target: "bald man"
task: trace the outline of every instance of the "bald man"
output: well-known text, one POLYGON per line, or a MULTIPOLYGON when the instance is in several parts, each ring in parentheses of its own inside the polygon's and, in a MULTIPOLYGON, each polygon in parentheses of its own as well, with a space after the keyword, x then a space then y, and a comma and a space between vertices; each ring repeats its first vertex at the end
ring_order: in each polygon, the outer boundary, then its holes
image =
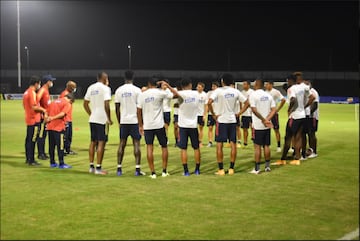
MULTIPOLYGON (((76 154, 75 152, 71 150, 72 136, 72 104, 71 102, 71 107, 69 112, 65 117, 65 126, 66 126, 64 138, 64 149, 65 147, 64 154, 67 155, 72 155, 76 154)), ((69 80, 66 85, 66 86, 65 90, 61 93, 59 98, 63 98, 64 97, 68 94, 70 93, 74 94, 76 91, 77 84, 74 81, 70 80, 69 80)))

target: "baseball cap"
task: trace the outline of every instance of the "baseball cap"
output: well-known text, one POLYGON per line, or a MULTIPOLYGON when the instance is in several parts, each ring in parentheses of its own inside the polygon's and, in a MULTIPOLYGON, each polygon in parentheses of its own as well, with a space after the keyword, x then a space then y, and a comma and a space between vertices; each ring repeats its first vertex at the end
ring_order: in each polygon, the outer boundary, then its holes
POLYGON ((57 79, 55 78, 50 74, 46 75, 44 75, 42 79, 44 80, 42 81, 48 81, 49 80, 53 81, 57 79))

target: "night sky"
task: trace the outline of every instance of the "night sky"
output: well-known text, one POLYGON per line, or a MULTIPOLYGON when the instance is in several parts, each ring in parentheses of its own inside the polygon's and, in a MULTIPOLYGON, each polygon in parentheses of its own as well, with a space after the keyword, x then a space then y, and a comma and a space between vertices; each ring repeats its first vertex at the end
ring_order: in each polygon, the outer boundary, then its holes
MULTIPOLYGON (((72 1, 22 1, 20 13, 21 17, 21 30, 22 64, 26 64, 24 45, 30 48, 30 69, 126 69, 128 65, 128 44, 132 45, 132 68, 137 69, 240 71, 292 70, 297 69, 308 71, 358 71, 359 64, 358 47, 359 21, 359 8, 358 1, 227 1, 72 1)), ((16 1, 1 1, 1 69, 17 69, 16 1)))

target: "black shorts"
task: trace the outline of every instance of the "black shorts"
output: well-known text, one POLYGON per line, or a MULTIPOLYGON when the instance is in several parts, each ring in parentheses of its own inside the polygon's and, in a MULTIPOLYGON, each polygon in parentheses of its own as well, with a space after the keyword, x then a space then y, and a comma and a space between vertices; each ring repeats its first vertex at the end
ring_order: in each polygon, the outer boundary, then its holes
POLYGON ((178 123, 178 114, 174 114, 173 117, 174 117, 174 121, 172 122, 177 123, 178 123))
POLYGON ((141 136, 139 132, 139 128, 138 124, 121 124, 120 127, 120 139, 127 139, 129 135, 130 136, 134 139, 136 140, 140 140, 141 138, 141 136))
POLYGON ((278 113, 274 113, 276 114, 271 118, 271 121, 273 125, 273 129, 278 130, 279 128, 279 117, 278 113))
POLYGON ((105 124, 91 123, 90 122, 91 139, 91 141, 106 141, 105 124))
POLYGON ((267 145, 265 146, 270 146, 271 134, 270 136, 271 130, 272 129, 266 129, 264 130, 253 130, 254 135, 253 133, 254 144, 260 145, 262 146, 267 145))
POLYGON ((179 140, 178 145, 180 149, 187 149, 188 141, 188 137, 190 137, 191 144, 193 149, 199 149, 199 140, 198 129, 196 128, 184 128, 180 127, 179 130, 179 140))
POLYGON ((172 113, 168 112, 163 112, 164 123, 165 123, 169 125, 171 121, 171 115, 170 114, 172 113))
POLYGON ((145 142, 148 145, 153 145, 154 140, 155 136, 156 136, 158 140, 160 145, 163 147, 167 147, 167 138, 165 128, 163 127, 164 128, 149 130, 144 130, 145 142))
POLYGON ((305 121, 306 123, 306 119, 304 118, 300 119, 296 119, 290 118, 287 123, 286 132, 286 136, 295 136, 296 134, 300 129, 303 130, 304 124, 305 121))
POLYGON ((205 123, 204 122, 203 116, 198 116, 197 118, 197 122, 200 126, 204 126, 205 123))
POLYGON ((214 119, 212 115, 208 115, 207 124, 207 126, 214 126, 216 122, 214 119))
POLYGON ((228 141, 236 143, 236 123, 218 123, 217 121, 215 136, 215 141, 218 142, 228 142, 228 141))
POLYGON ((250 128, 252 121, 252 117, 248 116, 242 116, 241 119, 241 128, 245 128, 246 129, 250 128))

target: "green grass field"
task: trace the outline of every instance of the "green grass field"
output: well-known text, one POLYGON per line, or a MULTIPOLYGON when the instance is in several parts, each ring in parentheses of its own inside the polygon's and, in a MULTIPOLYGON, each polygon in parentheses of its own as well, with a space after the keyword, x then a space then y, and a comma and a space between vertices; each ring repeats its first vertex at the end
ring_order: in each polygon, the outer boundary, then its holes
MULTIPOLYGON (((357 229, 359 225, 359 123, 355 119, 353 105, 330 104, 321 104, 318 137, 318 157, 306 161, 299 166, 272 167, 272 172, 255 175, 247 174, 253 167, 253 147, 239 148, 234 176, 214 176, 217 167, 214 148, 201 148, 202 161, 201 176, 182 177, 182 168, 179 149, 174 147, 173 126, 170 126, 169 164, 168 170, 172 176, 164 178, 134 177, 135 166, 131 141, 129 140, 123 164, 124 176, 116 177, 116 160, 119 130, 117 125, 111 126, 109 140, 106 148, 103 167, 111 173, 107 176, 96 176, 88 173, 88 153, 89 135, 88 118, 82 106, 82 100, 77 100, 74 105, 73 124, 74 131, 72 148, 78 155, 64 157, 67 164, 73 165, 72 169, 49 169, 49 161, 41 161, 42 167, 30 167, 24 164, 25 158, 24 150, 25 126, 21 101, 1 101, 1 239, 31 240, 72 239, 95 240, 104 239, 115 240, 174 239, 231 240, 250 239, 305 240, 314 239, 335 240, 357 229)), ((146 157, 146 149, 142 138, 142 170, 149 173, 146 157)), ((161 173, 160 149, 156 144, 155 155, 157 173, 161 173)), ((286 105, 280 113, 282 140, 284 134, 286 115, 286 105)), ((275 152, 276 146, 274 134, 272 132, 272 161, 279 159, 280 154, 275 152)), ((194 170, 193 152, 190 146, 189 151, 189 169, 194 170)), ((229 166, 229 148, 225 148, 225 169, 229 166)), ((207 144, 207 135, 204 135, 204 143, 207 144)), ((111 116, 116 121, 114 109, 111 116)))

